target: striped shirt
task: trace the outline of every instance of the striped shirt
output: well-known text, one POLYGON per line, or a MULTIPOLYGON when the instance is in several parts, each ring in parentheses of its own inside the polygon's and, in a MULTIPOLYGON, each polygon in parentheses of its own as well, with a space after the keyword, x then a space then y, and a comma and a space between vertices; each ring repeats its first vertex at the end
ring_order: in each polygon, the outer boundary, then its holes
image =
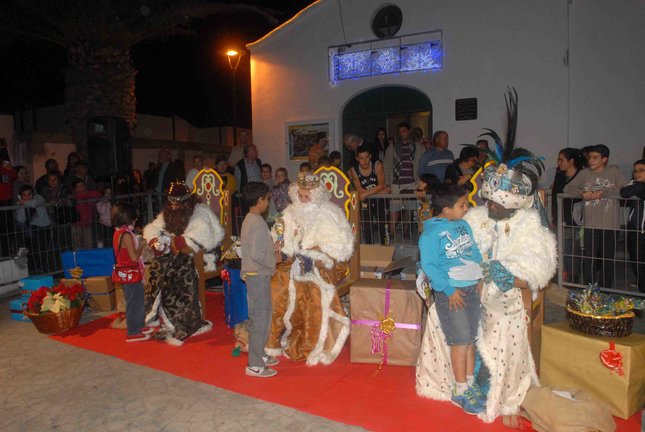
POLYGON ((401 152, 400 151, 401 159, 401 169, 397 184, 401 185, 405 185, 410 184, 415 182, 414 167, 414 162, 412 156, 413 147, 414 143, 410 141, 403 143, 400 144, 401 152))

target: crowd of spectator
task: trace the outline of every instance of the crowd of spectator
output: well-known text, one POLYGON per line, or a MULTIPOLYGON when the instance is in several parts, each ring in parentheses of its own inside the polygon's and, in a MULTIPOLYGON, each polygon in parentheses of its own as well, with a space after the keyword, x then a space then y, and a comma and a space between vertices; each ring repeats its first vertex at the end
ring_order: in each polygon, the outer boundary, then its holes
MULTIPOLYGON (((564 193, 575 197, 563 199, 561 213, 563 230, 564 276, 566 281, 586 284, 594 281, 605 287, 613 287, 615 280, 615 259, 621 226, 618 197, 630 198, 626 245, 630 265, 637 277, 637 287, 645 289, 645 215, 642 208, 645 195, 645 163, 642 158, 634 164, 633 179, 628 184, 618 168, 608 164, 610 149, 602 144, 579 149, 565 148, 559 152, 557 171, 551 187, 551 219, 554 230, 558 219, 558 195, 564 193)), ((63 172, 55 158, 45 161, 45 173, 32 183, 26 166, 12 166, 4 139, 0 139, 0 207, 23 206, 19 209, 1 210, 0 257, 12 257, 21 249, 33 251, 29 256, 30 270, 47 272, 55 268, 59 259, 47 259, 46 251, 110 246, 113 239, 109 214, 120 184, 97 182, 79 153, 70 152, 63 172)), ((371 143, 351 131, 343 136, 343 144, 353 157, 346 172, 361 202, 361 227, 363 242, 389 245, 402 219, 402 212, 411 212, 417 220, 421 208, 430 209, 429 197, 438 184, 453 183, 472 191, 472 176, 485 160, 489 145, 485 139, 478 140, 475 146, 462 146, 457 159, 449 148, 449 133, 439 129, 428 139, 421 128, 402 122, 397 125, 397 138, 389 137, 384 127, 377 130, 371 143)), ((258 147, 251 142, 248 131, 240 131, 238 143, 228 155, 217 154, 213 167, 223 180, 223 187, 233 198, 235 220, 233 230, 238 233, 239 223, 247 212, 239 193, 248 182, 264 182, 272 191, 267 220, 271 224, 290 202, 288 191, 290 183, 287 168, 275 168, 261 161, 258 147)), ((192 157, 192 167, 186 172, 183 160, 173 159, 170 150, 164 149, 158 152, 158 162, 150 162, 144 173, 134 170, 127 192, 145 192, 160 195, 169 188, 172 182, 183 181, 191 188, 199 171, 208 167, 204 156, 199 154, 192 157)), ((299 167, 299 172, 310 173, 321 167, 342 167, 341 152, 328 152, 326 142, 319 141, 299 167)), ((157 201, 154 211, 162 204, 157 201)))

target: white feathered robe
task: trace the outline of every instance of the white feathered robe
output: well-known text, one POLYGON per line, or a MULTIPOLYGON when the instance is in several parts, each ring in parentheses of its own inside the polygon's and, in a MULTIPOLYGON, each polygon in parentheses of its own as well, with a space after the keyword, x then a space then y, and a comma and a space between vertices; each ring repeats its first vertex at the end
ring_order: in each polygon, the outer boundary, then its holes
MULTIPOLYGON (((484 285, 481 298, 482 310, 481 321, 477 341, 477 348, 490 373, 490 390, 487 397, 486 408, 479 416, 484 422, 492 422, 497 416, 517 413, 528 389, 532 384, 539 385, 534 363, 528 341, 527 324, 529 319, 524 309, 521 290, 515 287, 506 292, 502 291, 492 282, 484 285)), ((556 270, 556 243, 554 235, 541 224, 538 213, 530 209, 520 209, 511 218, 501 221, 490 220, 487 207, 477 207, 468 211, 464 219, 470 224, 478 247, 485 260, 497 260, 516 277, 527 282, 533 293, 546 286, 556 270)), ((450 400, 454 380, 448 348, 433 304, 430 308, 416 372, 416 389, 418 395, 438 400, 450 400)))
MULTIPOLYGON (((282 216, 284 227, 282 252, 292 259, 294 263, 279 266, 271 284, 273 313, 272 326, 265 351, 270 355, 285 355, 295 360, 306 359, 307 365, 330 364, 337 358, 349 334, 350 322, 343 309, 335 287, 341 279, 338 275, 353 254, 354 240, 351 229, 344 212, 327 198, 305 206, 293 204, 286 208, 282 216), (310 271, 302 273, 300 256, 312 259, 314 264, 310 271)), ((292 200, 297 200, 294 188, 290 193, 292 200)))

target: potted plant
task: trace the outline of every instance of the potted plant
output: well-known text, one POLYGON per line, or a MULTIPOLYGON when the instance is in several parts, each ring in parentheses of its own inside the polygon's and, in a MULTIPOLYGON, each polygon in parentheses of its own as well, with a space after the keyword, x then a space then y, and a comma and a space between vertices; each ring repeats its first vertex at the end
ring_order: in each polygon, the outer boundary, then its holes
POLYGON ((29 317, 39 332, 47 334, 54 334, 63 332, 77 327, 84 307, 85 299, 85 293, 83 287, 79 284, 68 286, 61 284, 53 288, 42 287, 32 293, 28 301, 24 314, 29 317))

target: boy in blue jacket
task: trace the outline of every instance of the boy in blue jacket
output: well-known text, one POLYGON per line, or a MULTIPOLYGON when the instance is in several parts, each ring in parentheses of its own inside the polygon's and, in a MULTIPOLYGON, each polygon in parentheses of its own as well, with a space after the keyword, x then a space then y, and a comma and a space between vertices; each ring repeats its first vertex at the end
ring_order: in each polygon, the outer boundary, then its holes
POLYGON ((434 293, 436 311, 450 351, 451 364, 456 382, 453 388, 451 401, 462 408, 467 413, 473 415, 477 414, 485 409, 485 398, 474 382, 475 344, 480 318, 480 305, 478 289, 477 271, 473 275, 473 280, 457 280, 450 278, 448 273, 451 268, 466 264, 478 267, 482 257, 475 243, 471 228, 467 222, 462 219, 468 209, 467 192, 464 188, 454 184, 441 185, 433 192, 431 204, 437 217, 424 221, 424 229, 419 241, 421 267, 430 280, 434 293))

